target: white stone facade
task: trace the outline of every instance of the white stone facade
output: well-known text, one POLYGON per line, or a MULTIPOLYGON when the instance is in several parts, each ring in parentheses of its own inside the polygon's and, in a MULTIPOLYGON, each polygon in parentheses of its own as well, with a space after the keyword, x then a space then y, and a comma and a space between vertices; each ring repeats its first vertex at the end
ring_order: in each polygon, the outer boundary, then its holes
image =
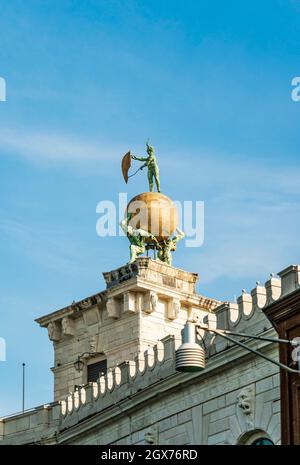
MULTIPOLYGON (((249 444, 259 437, 267 437, 276 444, 280 444, 280 400, 279 367, 219 337, 202 334, 207 356, 207 366, 202 372, 190 374, 175 372, 175 349, 180 343, 180 332, 187 318, 196 317, 203 324, 208 323, 218 328, 276 338, 276 333, 262 312, 264 306, 300 288, 300 266, 289 267, 286 273, 281 272, 282 279, 273 277, 263 286, 258 285, 249 295, 244 291, 237 304, 223 303, 197 295, 194 288, 197 276, 147 259, 138 259, 134 268, 126 271, 125 267, 104 275, 108 286, 104 292, 37 320, 42 326, 47 327, 54 344, 56 364, 60 360, 60 367, 54 366, 56 401, 21 414, 0 420, 0 438, 3 444, 41 443, 50 444, 158 444, 162 445, 205 444, 249 444), (77 373, 72 362, 85 351, 97 354, 92 359, 107 357, 109 370, 106 376, 101 376, 97 383, 91 383, 73 391, 74 384, 84 385, 84 372, 77 373), (54 327, 49 329, 50 321, 54 327)), ((246 340, 247 345, 274 359, 278 360, 278 346, 268 341, 246 340)))

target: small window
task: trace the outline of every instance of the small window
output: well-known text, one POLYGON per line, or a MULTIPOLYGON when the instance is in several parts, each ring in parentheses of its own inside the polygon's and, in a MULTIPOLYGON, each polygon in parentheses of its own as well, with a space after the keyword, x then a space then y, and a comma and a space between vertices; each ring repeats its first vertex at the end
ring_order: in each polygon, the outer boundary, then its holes
POLYGON ((107 359, 91 364, 87 366, 87 382, 97 382, 98 379, 101 373, 107 374, 107 359))
POLYGON ((251 445, 274 445, 274 443, 269 439, 265 437, 261 437, 263 438, 256 439, 251 445))

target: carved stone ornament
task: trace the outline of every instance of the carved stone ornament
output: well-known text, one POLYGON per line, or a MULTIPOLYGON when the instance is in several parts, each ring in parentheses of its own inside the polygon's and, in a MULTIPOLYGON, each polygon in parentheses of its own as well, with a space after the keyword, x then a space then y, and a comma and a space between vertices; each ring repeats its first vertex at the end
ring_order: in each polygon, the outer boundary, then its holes
POLYGON ((242 416, 241 420, 244 419, 246 428, 249 429, 253 428, 254 418, 254 403, 255 399, 254 392, 253 388, 248 387, 241 390, 237 397, 237 401, 238 417, 242 416))
POLYGON ((73 336, 74 334, 74 324, 73 320, 69 317, 63 317, 62 320, 61 324, 62 326, 62 333, 66 336, 73 336))
POLYGON ((60 340, 61 332, 57 322, 53 322, 51 321, 48 325, 47 327, 49 339, 52 341, 56 341, 55 342, 60 340))

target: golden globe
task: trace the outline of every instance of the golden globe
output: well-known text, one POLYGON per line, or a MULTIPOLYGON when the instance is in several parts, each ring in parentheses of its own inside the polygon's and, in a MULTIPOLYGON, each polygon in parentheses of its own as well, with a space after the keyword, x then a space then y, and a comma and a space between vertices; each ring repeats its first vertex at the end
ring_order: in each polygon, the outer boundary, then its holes
MULTIPOLYGON (((129 225, 136 229, 140 228, 145 230, 152 234, 159 242, 168 238, 175 230, 178 225, 178 211, 173 201, 165 195, 157 192, 146 192, 138 195, 131 199, 127 207, 127 212, 132 214, 129 225)), ((152 242, 151 239, 147 239, 148 244, 152 242)))

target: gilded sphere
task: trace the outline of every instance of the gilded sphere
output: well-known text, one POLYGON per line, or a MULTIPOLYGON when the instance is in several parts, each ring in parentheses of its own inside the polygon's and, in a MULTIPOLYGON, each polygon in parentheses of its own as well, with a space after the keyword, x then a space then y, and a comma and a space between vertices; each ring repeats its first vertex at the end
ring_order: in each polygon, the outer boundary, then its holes
MULTIPOLYGON (((127 212, 132 214, 132 217, 129 223, 129 225, 136 229, 141 228, 151 233, 159 242, 168 238, 175 230, 178 225, 178 212, 176 206, 170 198, 163 194, 156 192, 145 192, 147 193, 142 193, 134 197, 129 203, 127 207, 127 212)), ((152 242, 150 239, 146 242, 152 242)))

